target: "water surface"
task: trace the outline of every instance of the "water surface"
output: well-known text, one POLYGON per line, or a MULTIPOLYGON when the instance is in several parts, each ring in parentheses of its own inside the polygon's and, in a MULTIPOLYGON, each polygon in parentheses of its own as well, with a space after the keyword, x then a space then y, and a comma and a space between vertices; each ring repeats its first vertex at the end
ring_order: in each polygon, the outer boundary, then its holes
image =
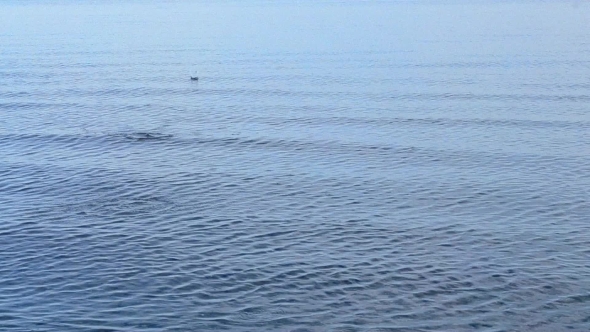
POLYGON ((590 331, 590 145, 587 137, 590 129, 590 5, 586 2, 478 1, 240 1, 10 1, 0 3, 0 330, 15 331, 590 331), (188 80, 197 71, 199 83, 188 80))

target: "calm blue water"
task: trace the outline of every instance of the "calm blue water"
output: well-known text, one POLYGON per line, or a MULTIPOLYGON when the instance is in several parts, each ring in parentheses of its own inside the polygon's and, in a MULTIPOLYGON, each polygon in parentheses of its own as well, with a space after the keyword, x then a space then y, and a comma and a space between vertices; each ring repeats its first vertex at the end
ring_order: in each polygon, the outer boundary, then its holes
POLYGON ((590 327, 590 8, 589 2, 477 1, 217 1, 8 1, 0 3, 0 331, 397 331, 589 331, 590 327), (199 82, 188 80, 197 73, 199 82))

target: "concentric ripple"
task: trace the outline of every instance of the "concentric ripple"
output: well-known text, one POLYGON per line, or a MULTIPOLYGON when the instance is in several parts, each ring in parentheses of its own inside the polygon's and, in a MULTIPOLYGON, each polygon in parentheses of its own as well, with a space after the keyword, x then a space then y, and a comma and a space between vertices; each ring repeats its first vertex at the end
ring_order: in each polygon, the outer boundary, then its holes
POLYGON ((0 3, 0 331, 306 331, 489 331, 590 331, 590 117, 589 112, 590 32, 583 14, 589 4, 478 1, 404 2, 282 1, 146 1, 100 2, 17 0, 0 3))

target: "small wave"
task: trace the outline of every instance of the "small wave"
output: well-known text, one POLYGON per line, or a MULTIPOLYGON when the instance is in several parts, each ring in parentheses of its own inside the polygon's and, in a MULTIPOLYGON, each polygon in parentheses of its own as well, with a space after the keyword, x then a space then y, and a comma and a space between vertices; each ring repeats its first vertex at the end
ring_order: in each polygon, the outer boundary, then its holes
POLYGON ((155 132, 134 132, 132 133, 122 134, 122 138, 123 137, 129 140, 139 141, 143 141, 162 140, 169 139, 173 137, 174 136, 170 134, 166 134, 155 132))

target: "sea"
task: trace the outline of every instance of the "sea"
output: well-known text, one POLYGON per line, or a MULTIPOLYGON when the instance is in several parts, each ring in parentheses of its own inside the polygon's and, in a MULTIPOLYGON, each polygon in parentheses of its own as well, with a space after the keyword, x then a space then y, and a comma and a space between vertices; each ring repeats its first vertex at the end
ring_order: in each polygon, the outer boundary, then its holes
POLYGON ((190 331, 357 332, 416 332, 439 331, 531 332, 590 331, 590 1, 474 0, 275 0, 8 0, 0 2, 0 332, 179 332, 190 331))

